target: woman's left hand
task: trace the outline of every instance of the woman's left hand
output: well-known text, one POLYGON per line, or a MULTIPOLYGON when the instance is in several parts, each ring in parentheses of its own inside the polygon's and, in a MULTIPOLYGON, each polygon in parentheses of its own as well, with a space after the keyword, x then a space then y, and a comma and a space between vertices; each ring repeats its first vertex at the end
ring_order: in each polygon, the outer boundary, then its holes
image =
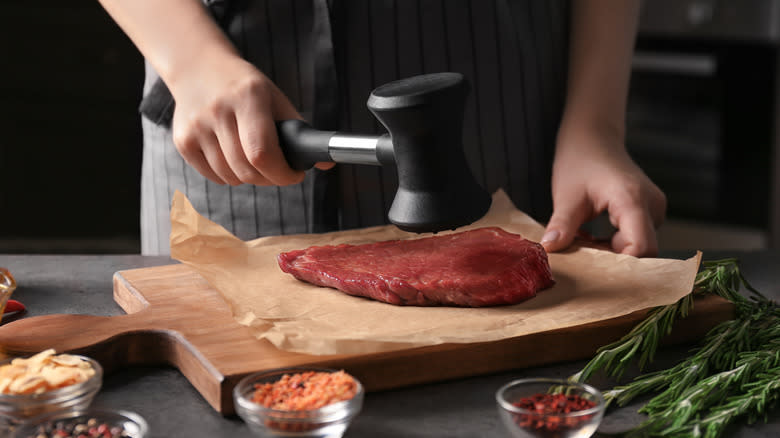
POLYGON ((664 220, 667 203, 665 195, 645 174, 630 157, 622 143, 622 136, 599 135, 591 133, 576 133, 559 136, 553 168, 552 191, 554 210, 541 243, 549 251, 559 251, 568 247, 574 239, 580 226, 604 211, 608 212, 610 222, 617 230, 611 240, 611 247, 616 252, 640 257, 657 255, 658 249, 656 230, 664 220))

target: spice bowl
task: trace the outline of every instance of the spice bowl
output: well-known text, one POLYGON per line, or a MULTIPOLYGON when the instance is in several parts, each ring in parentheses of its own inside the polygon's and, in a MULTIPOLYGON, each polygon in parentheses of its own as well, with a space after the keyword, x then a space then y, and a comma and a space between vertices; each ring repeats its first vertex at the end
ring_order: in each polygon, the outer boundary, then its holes
POLYGON ((262 437, 289 437, 338 438, 342 436, 363 406, 364 390, 360 382, 342 371, 327 368, 291 367, 256 373, 247 376, 240 381, 233 390, 233 397, 236 412, 256 435, 262 437), (318 401, 329 397, 326 380, 314 381, 313 376, 322 377, 334 376, 331 386, 341 388, 344 382, 337 382, 335 378, 346 376, 353 381, 350 398, 330 403, 320 407, 318 401), (264 400, 279 400, 289 396, 289 408, 279 408, 278 403, 268 406, 258 399, 258 391, 273 390, 278 392, 269 395, 264 400), (307 404, 315 407, 307 409, 307 404), (291 399, 299 396, 299 400, 291 399), (324 384, 325 391, 321 390, 324 384))
POLYGON ((86 409, 73 411, 46 414, 29 420, 17 429, 14 433, 13 438, 39 438, 82 437, 141 438, 146 438, 149 429, 147 422, 139 415, 130 411, 116 410, 86 409))
MULTIPOLYGON (((95 360, 86 356, 72 355, 73 358, 87 362, 94 369, 94 374, 86 380, 59 388, 39 393, 23 394, 0 394, 0 430, 5 426, 12 427, 42 415, 73 411, 86 409, 102 386, 103 371, 101 365, 95 360)), ((11 362, 11 360, 0 362, 0 366, 11 362)))
POLYGON ((496 393, 496 398, 499 414, 507 430, 516 438, 537 438, 549 437, 572 438, 587 438, 594 434, 602 420, 605 409, 605 402, 601 393, 590 385, 572 382, 563 379, 541 378, 515 380, 501 387, 496 393))

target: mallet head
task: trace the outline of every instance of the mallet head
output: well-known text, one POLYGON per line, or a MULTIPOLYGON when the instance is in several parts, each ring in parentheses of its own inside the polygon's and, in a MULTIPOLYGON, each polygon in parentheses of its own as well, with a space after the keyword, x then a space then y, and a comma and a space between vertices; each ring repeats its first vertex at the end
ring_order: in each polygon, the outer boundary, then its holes
POLYGON ((399 185, 388 215, 390 221, 403 230, 414 232, 437 232, 467 225, 481 218, 488 211, 492 198, 476 181, 465 159, 462 137, 464 107, 469 88, 463 76, 457 73, 436 73, 398 80, 378 87, 371 94, 368 100, 368 108, 389 132, 398 177, 399 185))

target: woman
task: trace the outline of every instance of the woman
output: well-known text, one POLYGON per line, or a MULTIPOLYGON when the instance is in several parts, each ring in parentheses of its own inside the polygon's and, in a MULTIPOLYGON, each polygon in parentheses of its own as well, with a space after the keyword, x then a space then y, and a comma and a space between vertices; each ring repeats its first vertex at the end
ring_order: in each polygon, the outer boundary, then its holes
POLYGON ((135 43, 148 61, 143 113, 144 159, 142 185, 142 253, 167 253, 168 211, 172 191, 183 190, 198 210, 245 240, 264 235, 323 231, 383 224, 396 182, 391 170, 364 166, 321 164, 306 174, 289 169, 277 144, 274 120, 305 117, 319 128, 369 133, 379 129, 364 104, 372 88, 398 78, 439 71, 459 71, 467 77, 472 85, 464 120, 465 154, 477 179, 491 192, 503 187, 519 208, 548 225, 542 243, 550 252, 564 249, 572 242, 580 226, 604 210, 617 230, 610 243, 615 251, 642 257, 657 254, 655 229, 665 218, 666 198, 629 157, 624 145, 624 121, 631 57, 638 16, 639 1, 611 0, 566 1, 456 0, 282 0, 210 1, 206 7, 194 0, 100 1, 135 43))

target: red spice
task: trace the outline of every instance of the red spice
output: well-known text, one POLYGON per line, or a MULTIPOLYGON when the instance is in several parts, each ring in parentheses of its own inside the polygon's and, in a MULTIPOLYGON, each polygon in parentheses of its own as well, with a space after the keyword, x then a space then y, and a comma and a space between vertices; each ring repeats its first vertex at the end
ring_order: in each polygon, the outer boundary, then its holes
POLYGON ((576 428, 593 418, 593 414, 569 417, 565 415, 575 412, 589 409, 595 407, 595 402, 586 399, 576 394, 572 395, 539 393, 513 403, 514 406, 532 412, 528 414, 515 414, 515 420, 519 426, 541 430, 554 431, 576 428), (554 414, 565 414, 560 416, 554 414))
MULTIPOLYGON (((301 373, 283 375, 278 381, 271 383, 260 383, 255 385, 255 390, 251 399, 254 402, 275 410, 295 411, 299 412, 318 409, 327 405, 351 399, 356 395, 358 388, 357 381, 351 376, 342 370, 337 372, 324 372, 308 371, 301 373)), ((316 429, 320 425, 301 423, 292 418, 288 421, 266 420, 265 424, 270 428, 285 431, 306 431, 316 429)))
POLYGON ((6 304, 6 306, 3 313, 21 312, 25 311, 25 307, 21 302, 11 299, 9 299, 6 304))
POLYGON ((290 375, 286 374, 279 380, 272 383, 256 384, 252 401, 272 409, 297 411, 317 409, 330 404, 351 399, 357 392, 357 383, 354 378, 342 370, 334 373, 309 371, 290 375))

